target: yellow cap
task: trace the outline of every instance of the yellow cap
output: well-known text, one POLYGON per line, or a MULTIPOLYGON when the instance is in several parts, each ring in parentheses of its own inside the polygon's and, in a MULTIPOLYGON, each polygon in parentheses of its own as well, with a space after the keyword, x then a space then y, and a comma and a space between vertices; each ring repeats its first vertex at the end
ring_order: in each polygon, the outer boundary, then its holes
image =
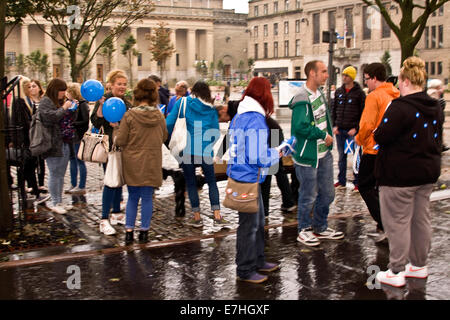
POLYGON ((344 75, 346 75, 350 77, 354 80, 356 79, 356 76, 357 72, 355 68, 351 66, 350 66, 346 68, 345 68, 342 73, 344 75))

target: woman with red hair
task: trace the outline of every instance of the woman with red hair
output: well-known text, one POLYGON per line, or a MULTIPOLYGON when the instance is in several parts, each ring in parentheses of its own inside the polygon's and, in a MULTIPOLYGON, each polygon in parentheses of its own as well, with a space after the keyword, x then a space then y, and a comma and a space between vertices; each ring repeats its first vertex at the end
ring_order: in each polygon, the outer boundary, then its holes
MULTIPOLYGON (((230 131, 230 159, 228 163, 227 175, 235 181, 246 183, 264 182, 269 167, 279 162, 280 154, 276 149, 270 149, 268 145, 269 130, 266 121, 266 117, 273 113, 273 98, 270 90, 271 86, 268 80, 257 76, 251 80, 239 105, 237 113, 231 122, 230 131)), ((239 226, 237 232, 237 248, 236 259, 238 280, 254 283, 260 283, 267 280, 267 276, 257 273, 274 271, 280 268, 278 264, 266 262, 264 254, 264 229, 265 221, 264 208, 261 193, 259 189, 259 212, 244 213, 239 211, 239 226)))

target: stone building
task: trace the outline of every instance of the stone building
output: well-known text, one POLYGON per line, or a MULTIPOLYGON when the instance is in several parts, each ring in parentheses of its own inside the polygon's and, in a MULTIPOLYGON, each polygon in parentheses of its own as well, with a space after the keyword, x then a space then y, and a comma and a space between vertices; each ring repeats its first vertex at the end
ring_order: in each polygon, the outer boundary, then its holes
MULTIPOLYGON (((385 51, 390 51, 392 72, 396 76, 400 69, 401 54, 399 42, 378 11, 368 7, 362 1, 340 0, 249 0, 248 28, 251 36, 248 47, 249 57, 255 58, 255 71, 262 75, 274 74, 279 77, 296 78, 305 78, 303 67, 308 61, 319 59, 328 63, 328 43, 322 43, 322 31, 327 31, 333 28, 340 35, 335 47, 334 58, 338 85, 340 81, 340 73, 346 65, 351 64, 361 71, 368 63, 379 62, 385 51)), ((450 4, 448 3, 430 17, 423 36, 417 47, 420 57, 425 60, 430 78, 438 78, 448 84, 450 64, 450 4)), ((401 12, 396 2, 388 1, 386 5, 395 22, 400 21, 401 12)), ((363 74, 359 71, 357 80, 362 83, 363 74)))
MULTIPOLYGON (((113 42, 115 52, 110 67, 107 60, 98 53, 86 71, 84 78, 96 78, 104 81, 108 70, 118 68, 125 70, 130 69, 127 60, 120 52, 121 46, 131 33, 137 40, 136 49, 141 53, 133 59, 133 74, 135 78, 140 79, 158 73, 157 63, 151 60, 152 56, 148 48, 150 43, 146 36, 161 21, 165 22, 171 31, 171 39, 176 51, 166 64, 165 80, 175 79, 179 80, 197 77, 195 66, 197 61, 204 60, 208 68, 213 60, 216 66, 218 61, 223 60, 225 76, 233 76, 238 70, 240 60, 247 62, 247 35, 245 31, 247 27, 246 14, 238 14, 231 10, 223 10, 223 0, 160 0, 155 2, 155 10, 146 17, 130 26, 131 27, 113 42)), ((8 37, 5 44, 7 57, 14 63, 20 53, 27 55, 31 52, 38 49, 43 53, 47 53, 50 58, 52 76, 70 79, 70 72, 67 55, 63 65, 55 51, 61 46, 49 36, 41 31, 31 18, 26 18, 24 24, 15 28, 8 37)), ((113 25, 113 18, 111 23, 104 26, 100 38, 95 42, 99 42, 113 25)), ((44 19, 40 19, 39 23, 44 26, 50 33, 52 28, 44 19)), ((10 75, 15 74, 18 70, 12 66, 10 75)))

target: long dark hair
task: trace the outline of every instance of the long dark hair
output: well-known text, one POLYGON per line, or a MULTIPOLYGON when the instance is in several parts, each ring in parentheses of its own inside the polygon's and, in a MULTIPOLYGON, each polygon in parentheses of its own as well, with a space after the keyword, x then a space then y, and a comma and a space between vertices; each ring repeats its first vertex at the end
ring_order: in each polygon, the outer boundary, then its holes
POLYGON ((209 86, 203 81, 197 81, 192 88, 191 93, 192 95, 197 97, 208 103, 213 103, 213 100, 211 96, 211 92, 209 86))
POLYGON ((58 92, 67 90, 67 85, 65 81, 61 79, 57 78, 51 80, 47 87, 47 89, 45 93, 45 96, 49 97, 57 107, 61 106, 60 102, 58 98, 58 92))

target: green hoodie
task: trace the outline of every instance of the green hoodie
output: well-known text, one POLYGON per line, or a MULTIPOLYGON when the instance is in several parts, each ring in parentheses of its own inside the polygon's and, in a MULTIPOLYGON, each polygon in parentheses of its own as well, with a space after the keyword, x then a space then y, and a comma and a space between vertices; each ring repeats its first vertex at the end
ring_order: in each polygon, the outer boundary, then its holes
MULTIPOLYGON (((318 166, 318 139, 326 140, 326 132, 317 127, 313 112, 312 106, 309 100, 309 93, 304 86, 300 88, 298 95, 294 96, 289 104, 289 108, 292 109, 291 131, 291 135, 296 137, 297 141, 295 148, 295 152, 292 157, 297 164, 309 165, 317 169, 318 166)), ((330 136, 333 136, 332 131, 332 127, 327 103, 323 94, 321 91, 322 98, 326 106, 326 111, 327 131, 330 136)), ((327 148, 332 151, 332 145, 327 148)))

